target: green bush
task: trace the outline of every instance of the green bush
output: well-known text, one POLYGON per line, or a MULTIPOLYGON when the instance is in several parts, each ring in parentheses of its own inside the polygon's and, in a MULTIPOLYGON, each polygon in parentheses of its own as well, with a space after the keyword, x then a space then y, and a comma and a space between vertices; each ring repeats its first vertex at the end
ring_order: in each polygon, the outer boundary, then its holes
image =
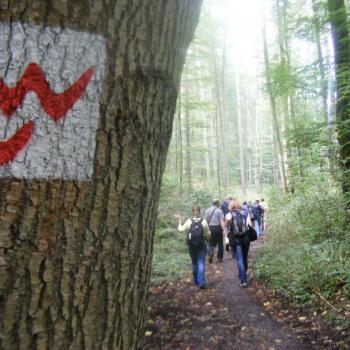
POLYGON ((345 203, 338 191, 330 184, 328 179, 313 177, 312 182, 300 184, 294 194, 284 196, 276 191, 272 192, 269 200, 270 212, 268 220, 268 243, 258 252, 257 269, 257 276, 270 284, 272 288, 299 305, 313 303, 318 294, 328 297, 340 290, 348 295, 350 288, 350 252, 349 248, 350 238, 347 221, 347 213, 345 203))

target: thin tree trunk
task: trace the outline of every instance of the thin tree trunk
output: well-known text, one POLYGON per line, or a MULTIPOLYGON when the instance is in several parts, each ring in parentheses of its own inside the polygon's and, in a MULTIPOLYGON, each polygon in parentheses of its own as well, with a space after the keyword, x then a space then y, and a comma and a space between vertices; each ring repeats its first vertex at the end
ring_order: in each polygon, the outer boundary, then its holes
POLYGON ((275 99, 272 88, 271 82, 271 78, 269 62, 268 50, 265 29, 265 25, 263 28, 264 59, 265 65, 265 72, 266 76, 267 88, 270 100, 272 116, 273 128, 276 143, 278 159, 278 166, 280 171, 280 175, 282 183, 282 188, 284 192, 288 191, 285 168, 284 163, 284 155, 279 125, 277 115, 275 99))
POLYGON ((224 43, 223 50, 222 69, 221 74, 222 96, 222 100, 220 118, 220 125, 222 137, 222 147, 223 171, 223 185, 226 192, 228 185, 228 180, 229 182, 228 175, 229 168, 228 159, 227 134, 227 116, 226 118, 227 110, 226 85, 225 83, 226 67, 226 43, 224 43))
POLYGON ((221 192, 221 188, 220 163, 220 156, 219 137, 218 116, 218 105, 216 106, 215 121, 215 134, 216 148, 217 172, 217 176, 219 192, 221 192))
MULTIPOLYGON (((23 86, 36 93, 41 99, 27 98, 22 108, 30 120, 22 132, 21 142, 30 137, 30 142, 22 147, 17 156, 10 159, 1 154, 0 211, 0 348, 5 350, 22 349, 50 350, 81 349, 136 349, 142 331, 150 277, 154 229, 162 175, 171 134, 179 82, 186 51, 192 37, 200 10, 201 0, 160 0, 26 1, 7 1, 7 9, 0 12, 1 40, 0 77, 13 87, 24 73, 23 86), (49 100, 49 92, 43 79, 47 80, 52 90, 59 94, 79 79, 73 90, 49 100), (87 150, 86 157, 78 157, 87 150), (69 127, 71 120, 78 123, 69 127), (52 138, 45 138, 49 132, 52 138)), ((7 110, 9 115, 15 111, 7 110)))
POLYGON ((180 88, 179 99, 179 108, 177 117, 178 123, 178 135, 179 141, 178 139, 179 147, 179 169, 178 173, 179 179, 179 184, 180 194, 182 197, 183 191, 183 142, 182 131, 181 114, 182 110, 181 95, 181 90, 180 88))
MULTIPOLYGON (((341 164, 343 169, 343 176, 342 185, 344 193, 349 194, 350 190, 350 134, 349 130, 350 116, 349 112, 350 106, 350 91, 349 87, 350 75, 350 41, 346 9, 345 10, 344 0, 327 0, 332 31, 336 77, 337 92, 336 111, 336 118, 338 129, 338 138, 340 149, 341 164)), ((350 204, 350 199, 348 201, 350 204)))
POLYGON ((237 125, 238 138, 239 150, 239 156, 240 174, 242 194, 246 197, 246 168, 244 158, 243 132, 242 127, 242 111, 241 106, 240 83, 238 70, 236 64, 235 71, 235 79, 236 99, 236 103, 237 125))
POLYGON ((321 37, 320 38, 321 27, 318 15, 319 4, 316 0, 312 0, 313 18, 314 31, 315 35, 317 49, 318 59, 318 63, 319 71, 321 82, 321 95, 323 111, 324 118, 326 125, 328 120, 327 115, 327 102, 328 80, 327 80, 324 66, 324 62, 322 50, 321 37))
POLYGON ((255 136, 253 142, 254 142, 255 158, 254 167, 255 165, 255 185, 257 193, 261 193, 261 185, 262 163, 263 146, 262 137, 262 126, 263 128, 261 117, 261 99, 260 74, 259 63, 257 59, 257 98, 255 118, 255 136))
MULTIPOLYGON (((316 0, 312 0, 313 20, 315 36, 317 49, 318 59, 318 63, 319 71, 321 82, 321 96, 323 112, 325 124, 329 127, 329 122, 328 101, 327 103, 328 95, 328 80, 326 76, 324 61, 322 50, 321 35, 320 36, 321 31, 321 27, 320 22, 318 15, 319 9, 320 4, 316 0)), ((330 129, 328 135, 329 140, 328 153, 328 159, 330 171, 332 175, 334 172, 333 164, 332 145, 332 137, 330 129)))
POLYGON ((187 190, 192 190, 192 164, 191 143, 191 128, 189 112, 188 104, 187 91, 185 91, 185 134, 186 150, 185 155, 186 153, 186 174, 187 190))

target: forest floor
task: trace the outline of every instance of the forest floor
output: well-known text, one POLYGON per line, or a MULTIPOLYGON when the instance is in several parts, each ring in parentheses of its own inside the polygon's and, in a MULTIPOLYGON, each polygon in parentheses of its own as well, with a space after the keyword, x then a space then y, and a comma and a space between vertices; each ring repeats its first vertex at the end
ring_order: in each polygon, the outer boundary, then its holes
MULTIPOLYGON (((308 310, 303 313, 289 305, 284 305, 274 292, 259 284, 254 278, 254 272, 250 271, 251 281, 248 288, 240 288, 238 281, 238 274, 235 262, 230 255, 226 252, 223 263, 217 263, 214 258, 214 263, 206 265, 207 290, 200 290, 192 284, 190 273, 186 278, 158 285, 151 288, 148 319, 145 333, 141 345, 141 349, 182 349, 186 350, 215 349, 263 350, 296 349, 350 349, 350 345, 343 341, 341 335, 334 329, 328 329, 317 322, 317 318, 313 317, 308 310)), ((260 241, 254 245, 250 252, 252 259, 254 259, 256 247, 264 243, 260 241)))

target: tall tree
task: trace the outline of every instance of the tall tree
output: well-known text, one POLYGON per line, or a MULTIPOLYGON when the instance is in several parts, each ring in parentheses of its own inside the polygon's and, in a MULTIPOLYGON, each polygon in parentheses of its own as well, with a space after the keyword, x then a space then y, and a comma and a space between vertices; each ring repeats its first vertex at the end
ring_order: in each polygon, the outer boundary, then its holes
POLYGON ((186 153, 186 172, 187 190, 192 190, 192 161, 191 140, 191 129, 189 105, 188 96, 188 91, 185 91, 185 104, 184 108, 185 118, 185 134, 186 150, 185 155, 186 153))
POLYGON ((340 154, 344 173, 342 182, 344 194, 345 193, 349 194, 350 190, 350 104, 350 90, 349 86, 350 76, 350 43, 349 30, 347 20, 346 8, 343 0, 328 0, 329 17, 331 25, 334 50, 334 56, 336 76, 336 88, 337 92, 336 109, 336 118, 338 129, 338 139, 340 147, 340 154))
POLYGON ((318 59, 318 65, 321 82, 321 95, 323 111, 325 123, 327 124, 328 122, 327 110, 328 110, 327 104, 328 86, 328 81, 326 77, 326 73, 325 69, 324 58, 322 49, 321 34, 321 25, 319 15, 320 3, 316 0, 312 0, 313 19, 313 23, 316 42, 318 59))
POLYGON ((136 0, 56 1, 20 1, 7 2, 0 14, 1 47, 0 74, 4 81, 1 86, 1 109, 9 121, 7 130, 15 136, 1 143, 0 224, 0 349, 135 349, 142 329, 150 275, 153 236, 162 174, 170 139, 180 77, 186 51, 192 37, 200 10, 201 0, 136 0), (38 100, 24 95, 29 91, 36 93, 38 100), (10 128, 23 125, 17 132, 10 128), (10 90, 6 86, 18 86, 10 90))
POLYGON ((278 119, 275 98, 272 85, 269 58, 265 26, 263 26, 263 48, 264 54, 265 72, 267 88, 268 94, 270 99, 272 119, 275 145, 278 160, 278 164, 283 191, 286 192, 288 191, 286 174, 284 160, 284 154, 282 141, 278 119))
POLYGON ((239 73, 237 67, 238 66, 236 63, 235 76, 235 80, 236 102, 237 124, 238 143, 239 149, 239 158, 240 178, 242 194, 246 197, 246 165, 244 151, 243 137, 242 118, 241 96, 240 89, 240 82, 239 73))

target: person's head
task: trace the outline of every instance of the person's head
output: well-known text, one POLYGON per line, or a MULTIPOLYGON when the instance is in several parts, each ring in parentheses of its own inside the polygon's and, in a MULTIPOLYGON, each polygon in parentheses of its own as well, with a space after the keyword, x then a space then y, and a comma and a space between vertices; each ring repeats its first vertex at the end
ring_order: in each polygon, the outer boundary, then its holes
POLYGON ((220 207, 220 200, 219 199, 215 199, 212 201, 212 205, 218 207, 220 207))
POLYGON ((231 211, 238 210, 242 209, 241 202, 236 199, 232 199, 230 202, 229 206, 229 210, 231 211))
POLYGON ((197 217, 196 218, 200 217, 200 214, 201 210, 199 206, 193 206, 192 209, 192 213, 193 217, 197 217))
POLYGON ((232 196, 227 196, 225 200, 228 204, 233 198, 232 196))
POLYGON ((257 204, 259 204, 259 199, 256 199, 255 202, 257 204))
POLYGON ((247 200, 243 201, 242 205, 245 206, 243 205, 247 205, 247 201, 245 201, 247 200))
POLYGON ((264 198, 261 198, 261 202, 264 202, 264 198))

